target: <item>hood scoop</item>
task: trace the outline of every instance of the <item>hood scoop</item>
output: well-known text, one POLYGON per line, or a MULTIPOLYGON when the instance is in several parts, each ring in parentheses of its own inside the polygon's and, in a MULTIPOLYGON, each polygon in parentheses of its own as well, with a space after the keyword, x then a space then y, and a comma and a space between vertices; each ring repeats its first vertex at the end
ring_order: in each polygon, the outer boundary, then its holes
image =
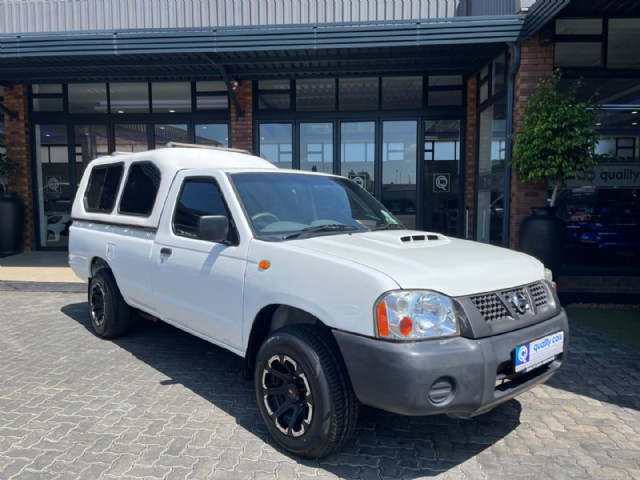
POLYGON ((403 248, 412 247, 422 247, 447 243, 451 241, 445 236, 440 234, 429 232, 412 231, 408 232, 406 231, 401 233, 388 231, 370 232, 366 237, 368 240, 376 242, 403 248))
POLYGON ((424 242, 442 240, 442 239, 439 235, 431 233, 427 233, 425 234, 417 234, 404 236, 400 237, 400 241, 405 244, 424 242))

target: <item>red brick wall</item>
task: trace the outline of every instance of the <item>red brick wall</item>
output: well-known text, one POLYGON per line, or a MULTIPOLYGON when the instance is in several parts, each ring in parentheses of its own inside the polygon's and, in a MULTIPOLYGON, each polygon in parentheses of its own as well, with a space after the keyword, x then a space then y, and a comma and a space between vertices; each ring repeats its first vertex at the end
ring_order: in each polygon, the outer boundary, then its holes
MULTIPOLYGON (((514 131, 518 131, 524 104, 528 98, 535 90, 541 78, 551 76, 553 70, 554 50, 553 43, 541 47, 538 33, 529 40, 523 43, 521 49, 521 64, 515 80, 514 127, 514 131)), ((547 190, 547 182, 527 183, 521 181, 515 171, 512 171, 511 192, 510 233, 509 244, 510 248, 519 249, 518 240, 519 228, 522 220, 531 213, 531 206, 546 206, 547 190)))
POLYGON ((244 116, 237 118, 235 104, 231 100, 231 146, 234 148, 244 149, 254 153, 253 138, 253 113, 252 90, 252 81, 244 80, 235 90, 236 97, 241 108, 244 112, 244 116))
POLYGON ((465 189, 464 198, 465 216, 468 211, 468 238, 471 239, 474 235, 474 221, 475 215, 474 204, 475 200, 474 195, 476 160, 477 117, 477 76, 473 75, 467 82, 467 102, 466 121, 465 142, 466 153, 465 154, 465 189))
POLYGON ((4 104, 8 109, 18 113, 18 118, 14 120, 10 116, 5 114, 4 119, 7 155, 20 164, 20 171, 11 181, 9 190, 15 192, 25 205, 25 223, 23 235, 23 248, 27 250, 35 248, 34 208, 32 194, 32 164, 30 152, 28 108, 28 87, 23 85, 18 85, 4 88, 4 104))

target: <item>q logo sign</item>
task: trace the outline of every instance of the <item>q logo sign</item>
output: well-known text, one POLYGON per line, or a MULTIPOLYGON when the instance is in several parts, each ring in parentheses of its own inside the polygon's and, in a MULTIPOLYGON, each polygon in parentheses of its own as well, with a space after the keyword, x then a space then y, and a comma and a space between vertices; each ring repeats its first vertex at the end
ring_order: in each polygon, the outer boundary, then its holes
POLYGON ((450 174, 446 173, 437 173, 433 175, 433 192, 450 192, 450 174))

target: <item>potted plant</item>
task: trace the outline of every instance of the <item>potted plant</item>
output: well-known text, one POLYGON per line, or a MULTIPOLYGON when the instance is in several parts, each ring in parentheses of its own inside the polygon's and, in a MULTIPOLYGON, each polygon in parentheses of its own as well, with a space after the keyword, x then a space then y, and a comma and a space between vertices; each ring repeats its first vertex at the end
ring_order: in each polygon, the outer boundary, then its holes
POLYGON ((8 191, 8 186, 11 179, 16 175, 19 170, 19 165, 4 153, 0 153, 0 185, 2 185, 0 192, 0 257, 16 254, 21 251, 23 229, 24 223, 24 208, 22 203, 15 193, 8 191))
POLYGON ((521 250, 536 257, 555 272, 559 269, 564 241, 564 223, 555 214, 558 191, 567 180, 597 165, 595 150, 597 142, 595 127, 598 110, 595 104, 595 93, 586 100, 580 100, 577 95, 582 83, 578 80, 572 83, 566 91, 558 88, 561 77, 559 70, 555 70, 551 77, 541 80, 537 89, 525 103, 519 130, 514 135, 514 153, 511 165, 523 180, 532 182, 545 180, 553 184, 553 191, 549 205, 540 205, 522 222, 519 237, 521 250))

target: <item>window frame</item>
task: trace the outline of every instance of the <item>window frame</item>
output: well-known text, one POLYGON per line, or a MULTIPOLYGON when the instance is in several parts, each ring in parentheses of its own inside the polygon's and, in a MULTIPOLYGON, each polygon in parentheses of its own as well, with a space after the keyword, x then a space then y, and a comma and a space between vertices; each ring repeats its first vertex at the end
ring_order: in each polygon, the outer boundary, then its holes
MULTIPOLYGON (((83 206, 86 212, 91 213, 106 214, 104 215, 112 214, 114 210, 119 203, 119 198, 123 184, 124 172, 125 174, 124 162, 117 162, 103 165, 98 165, 92 168, 83 196, 83 206), (94 173, 98 170, 107 170, 114 167, 121 167, 120 177, 118 181, 118 186, 115 193, 111 207, 109 210, 104 210, 97 208, 89 208, 87 201, 87 195, 91 187, 94 173)), ((102 191, 99 199, 102 200, 102 191)))
POLYGON ((162 182, 162 171, 155 163, 149 160, 142 160, 140 161, 133 162, 127 167, 126 179, 121 188, 118 203, 118 214, 121 215, 143 218, 148 218, 152 216, 156 206, 158 195, 162 182), (133 167, 141 164, 148 164, 155 168, 160 175, 160 180, 153 199, 153 203, 148 214, 135 213, 131 212, 125 212, 121 211, 123 198, 125 194, 128 182, 131 177, 131 171, 133 167))
POLYGON ((227 217, 229 224, 229 229, 226 240, 221 244, 235 246, 240 243, 240 236, 223 190, 220 186, 220 184, 216 178, 212 176, 201 175, 183 176, 178 194, 174 203, 173 210, 171 217, 171 231, 174 236, 181 238, 203 242, 210 244, 214 244, 219 243, 198 238, 197 235, 192 237, 184 234, 178 233, 175 228, 175 220, 178 207, 186 185, 190 182, 201 183, 207 183, 213 185, 218 189, 223 205, 227 212, 227 217))

